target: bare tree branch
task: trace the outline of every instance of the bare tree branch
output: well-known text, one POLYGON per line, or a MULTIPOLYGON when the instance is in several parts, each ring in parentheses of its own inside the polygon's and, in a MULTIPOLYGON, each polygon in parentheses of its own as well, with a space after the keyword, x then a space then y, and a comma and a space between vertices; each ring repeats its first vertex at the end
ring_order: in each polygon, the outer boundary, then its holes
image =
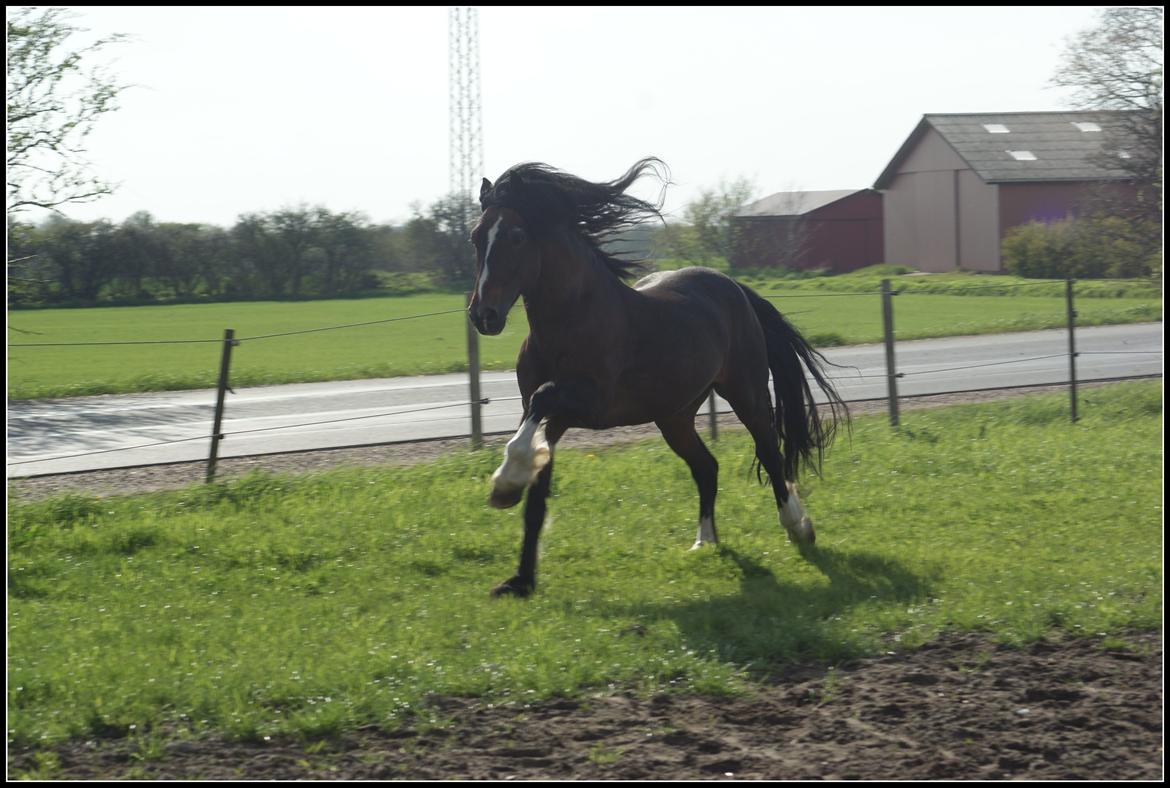
POLYGON ((85 141, 101 115, 116 109, 116 98, 127 86, 116 83, 99 65, 83 71, 82 64, 107 46, 127 40, 121 33, 105 37, 76 51, 64 50, 70 35, 84 30, 69 23, 66 8, 17 8, 7 20, 7 65, 6 106, 8 139, 7 158, 7 215, 33 206, 53 210, 67 203, 91 201, 112 192, 113 186, 87 172, 90 164, 84 159, 85 141))

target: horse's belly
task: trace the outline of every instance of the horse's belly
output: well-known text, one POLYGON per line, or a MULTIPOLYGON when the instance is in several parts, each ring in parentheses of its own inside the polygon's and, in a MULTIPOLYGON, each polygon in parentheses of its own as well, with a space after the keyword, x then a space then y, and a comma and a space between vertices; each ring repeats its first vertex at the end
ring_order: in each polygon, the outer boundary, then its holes
POLYGON ((674 415, 698 402, 707 392, 718 370, 717 366, 710 370, 687 370, 685 374, 681 374, 682 370, 661 368, 640 370, 621 376, 613 395, 610 411, 616 426, 636 425, 657 421, 674 415))

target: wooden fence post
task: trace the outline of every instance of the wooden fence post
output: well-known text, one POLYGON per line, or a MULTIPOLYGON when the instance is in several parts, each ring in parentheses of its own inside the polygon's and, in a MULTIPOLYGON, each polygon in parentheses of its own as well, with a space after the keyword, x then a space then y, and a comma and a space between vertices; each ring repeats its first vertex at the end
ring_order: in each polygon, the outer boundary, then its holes
POLYGON ((224 409, 225 395, 228 388, 228 381, 230 369, 232 347, 238 343, 234 338, 234 329, 225 329, 219 374, 217 386, 217 395, 214 415, 210 449, 205 482, 211 484, 214 480, 218 456, 219 443, 223 438, 221 428, 224 409))
MULTIPOLYGON (((480 382, 480 362, 479 355, 478 334, 469 314, 465 313, 468 347, 471 430, 471 442, 473 450, 483 448, 482 415, 482 410, 480 382)), ((469 305, 473 294, 468 292, 467 296, 469 305)))
POLYGON ((892 293, 889 279, 883 279, 881 283, 881 290, 883 321, 883 327, 887 373, 889 417, 891 426, 898 427, 899 423, 899 417, 897 393, 894 341, 894 326, 892 300, 892 293))

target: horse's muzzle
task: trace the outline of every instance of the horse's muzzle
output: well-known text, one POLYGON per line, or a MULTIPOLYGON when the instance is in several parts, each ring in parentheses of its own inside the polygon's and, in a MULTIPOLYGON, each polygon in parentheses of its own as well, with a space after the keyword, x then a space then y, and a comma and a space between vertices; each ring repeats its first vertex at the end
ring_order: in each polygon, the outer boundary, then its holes
POLYGON ((494 336, 500 334, 504 328, 506 323, 506 314, 502 314, 497 310, 491 307, 482 307, 472 314, 472 321, 479 333, 490 336, 494 336))

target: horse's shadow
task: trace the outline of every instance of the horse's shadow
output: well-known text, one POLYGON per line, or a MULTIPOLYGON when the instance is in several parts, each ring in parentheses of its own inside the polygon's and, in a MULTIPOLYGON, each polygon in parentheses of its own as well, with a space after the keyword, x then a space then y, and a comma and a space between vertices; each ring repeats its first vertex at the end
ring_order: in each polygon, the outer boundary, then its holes
POLYGON ((929 570, 916 571, 891 557, 812 546, 800 547, 801 556, 822 573, 828 582, 810 588, 808 582, 788 582, 777 577, 773 569, 727 546, 718 546, 718 555, 736 564, 741 574, 739 592, 725 596, 691 601, 636 604, 606 611, 645 622, 671 620, 676 625, 686 646, 701 653, 715 652, 721 660, 765 670, 796 660, 812 658, 838 660, 857 656, 872 644, 875 632, 846 614, 859 605, 884 606, 891 602, 906 603, 930 597, 933 583, 929 570))

